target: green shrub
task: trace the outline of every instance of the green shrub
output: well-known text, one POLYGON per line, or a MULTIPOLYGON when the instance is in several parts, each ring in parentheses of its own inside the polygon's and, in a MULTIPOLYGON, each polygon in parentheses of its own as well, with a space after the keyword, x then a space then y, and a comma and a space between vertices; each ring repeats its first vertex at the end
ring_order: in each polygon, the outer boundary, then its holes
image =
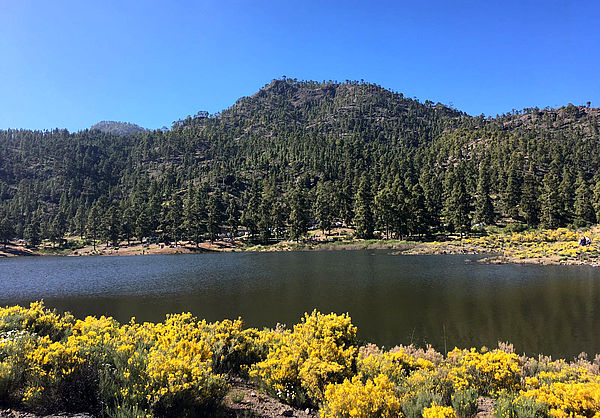
POLYGON ((542 418, 548 416, 548 410, 547 406, 528 398, 517 398, 512 395, 506 395, 499 398, 496 403, 495 412, 495 416, 502 418, 542 418))
POLYGON ((476 415, 478 410, 478 403, 477 405, 478 395, 477 390, 470 388, 462 391, 455 392, 452 396, 452 407, 454 408, 455 412, 459 418, 467 418, 472 417, 476 415))
POLYGON ((442 396, 439 394, 427 391, 419 391, 411 394, 402 404, 402 412, 406 418, 421 418, 423 409, 430 407, 434 403, 438 405, 444 405, 442 396))

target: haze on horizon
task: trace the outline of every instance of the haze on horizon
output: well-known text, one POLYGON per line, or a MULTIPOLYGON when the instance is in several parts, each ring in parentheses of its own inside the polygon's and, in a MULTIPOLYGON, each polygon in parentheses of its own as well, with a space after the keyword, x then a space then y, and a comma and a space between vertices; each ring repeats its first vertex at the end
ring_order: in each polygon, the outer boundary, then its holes
POLYGON ((302 80, 365 80, 418 99, 444 103, 471 114, 493 116, 525 107, 600 104, 600 34, 596 29, 600 11, 599 3, 579 1, 481 2, 406 2, 380 1, 367 6, 360 2, 236 2, 230 1, 128 2, 108 1, 96 3, 60 0, 54 2, 9 0, 0 4, 0 129, 13 128, 39 129, 66 128, 74 132, 103 120, 127 121, 148 128, 158 128, 200 110, 216 113, 234 104, 239 97, 251 95, 273 79, 284 75, 302 80))

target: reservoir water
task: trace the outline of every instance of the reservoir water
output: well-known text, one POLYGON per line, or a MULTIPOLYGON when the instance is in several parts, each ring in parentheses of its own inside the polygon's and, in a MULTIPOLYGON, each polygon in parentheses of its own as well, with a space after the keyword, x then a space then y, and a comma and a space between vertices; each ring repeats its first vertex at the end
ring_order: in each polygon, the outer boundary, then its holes
POLYGON ((167 313, 187 311, 210 321, 241 316, 248 326, 273 327, 278 323, 295 324, 303 314, 316 308, 322 312, 349 312, 362 340, 389 347, 398 344, 431 344, 442 352, 455 347, 494 347, 499 340, 513 342, 516 350, 531 355, 542 353, 558 357, 573 357, 585 350, 589 354, 600 353, 600 269, 583 266, 497 265, 476 263, 478 256, 450 255, 420 256, 396 256, 387 251, 324 251, 320 252, 258 253, 212 253, 193 255, 164 255, 117 257, 36 257, 0 259, 0 305, 22 304, 41 299, 50 307, 63 311, 68 310, 78 317, 89 315, 109 315, 126 322, 134 315, 138 321, 161 321, 167 313))

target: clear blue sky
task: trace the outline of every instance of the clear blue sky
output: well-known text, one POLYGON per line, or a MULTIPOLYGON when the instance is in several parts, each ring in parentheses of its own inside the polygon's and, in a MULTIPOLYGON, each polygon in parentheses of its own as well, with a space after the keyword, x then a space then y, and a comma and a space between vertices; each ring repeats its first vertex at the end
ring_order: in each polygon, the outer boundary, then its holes
POLYGON ((101 120, 129 121, 150 128, 157 128, 203 109, 213 113, 231 106, 238 97, 250 95, 272 80, 283 75, 300 79, 323 80, 364 79, 413 97, 443 102, 472 114, 493 115, 532 106, 554 106, 591 103, 600 107, 600 2, 594 0, 424 1, 261 1, 226 1, 0 0, 0 128, 50 129, 56 127, 79 131, 101 120))

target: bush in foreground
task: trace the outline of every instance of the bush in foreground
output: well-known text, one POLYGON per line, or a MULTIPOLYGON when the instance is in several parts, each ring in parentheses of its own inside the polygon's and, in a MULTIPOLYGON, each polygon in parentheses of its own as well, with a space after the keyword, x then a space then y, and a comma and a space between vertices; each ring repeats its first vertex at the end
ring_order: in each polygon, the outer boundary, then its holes
POLYGON ((473 417, 477 411, 478 397, 489 397, 498 417, 600 417, 600 356, 590 361, 583 355, 571 362, 544 357, 532 358, 516 355, 510 345, 502 344, 495 350, 455 349, 445 357, 431 348, 419 349, 412 346, 401 346, 385 351, 372 344, 358 348, 355 328, 348 315, 324 314, 314 311, 291 329, 281 328, 260 330, 244 327, 241 319, 209 323, 197 320, 189 313, 170 315, 161 323, 120 323, 109 317, 91 317, 81 320, 48 309, 39 301, 27 308, 16 306, 0 309, 0 405, 31 409, 41 412, 91 412, 97 415, 119 417, 148 416, 195 416, 215 413, 228 389, 227 374, 249 377, 288 404, 317 406, 322 417, 473 417))

